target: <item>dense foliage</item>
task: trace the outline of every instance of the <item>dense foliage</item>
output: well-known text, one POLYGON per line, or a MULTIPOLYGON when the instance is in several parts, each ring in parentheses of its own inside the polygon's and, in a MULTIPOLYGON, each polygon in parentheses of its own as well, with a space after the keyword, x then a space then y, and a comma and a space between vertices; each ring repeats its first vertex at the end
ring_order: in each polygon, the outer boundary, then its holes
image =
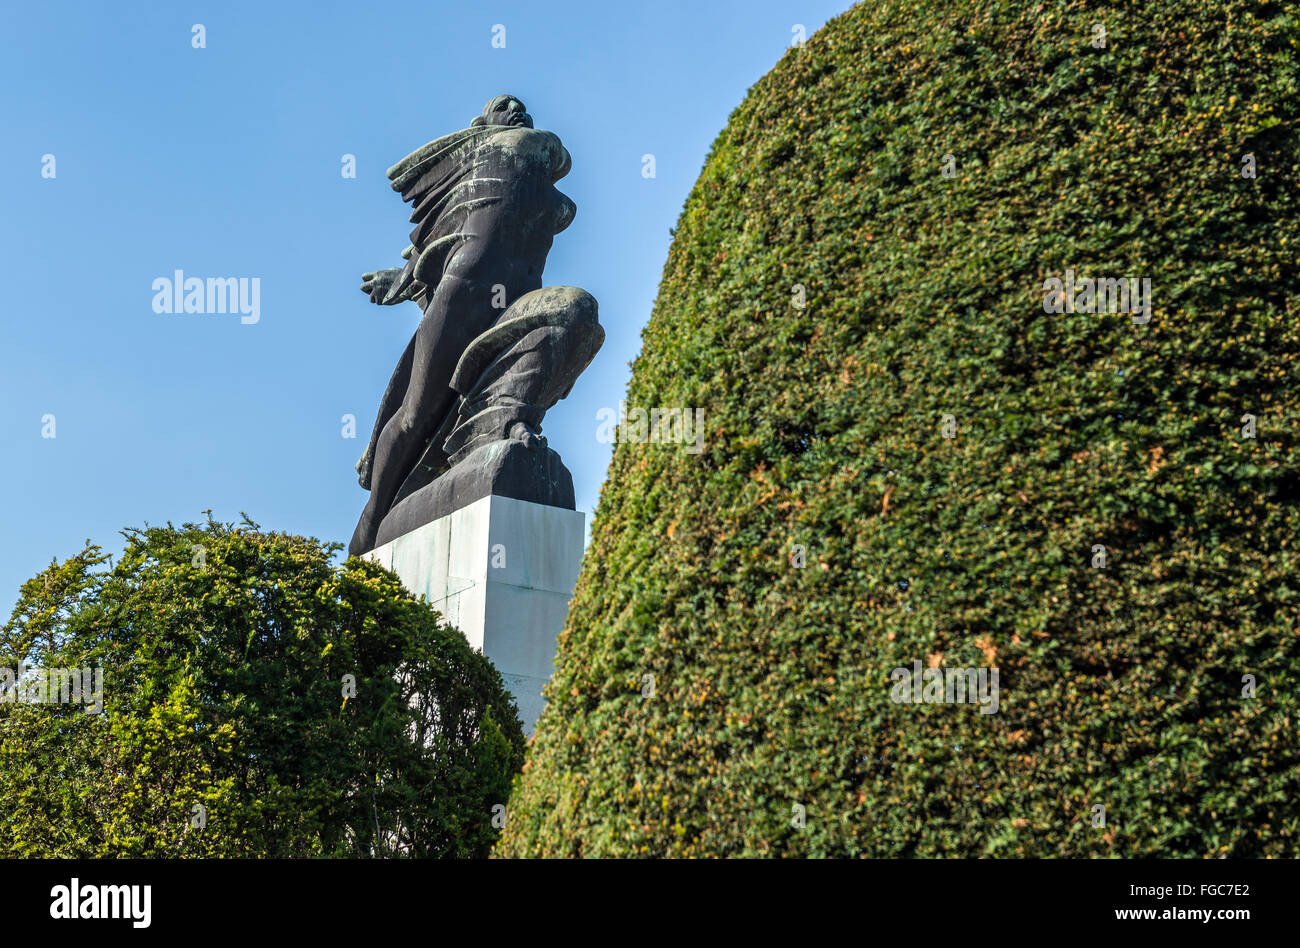
POLYGON ((1266 0, 1158 0, 1136 5, 1061 0, 879 0, 837 17, 754 86, 716 142, 681 218, 626 401, 633 407, 702 408, 705 450, 660 443, 618 443, 543 714, 497 852, 508 855, 1283 856, 1300 854, 1300 725, 1298 366, 1300 350, 1300 90, 1296 7, 1266 0), (1000 669, 1000 710, 891 701, 891 671, 940 666, 1000 669), (1145 325, 1120 312, 1044 312, 1045 281, 1070 269, 1082 277, 1150 278, 1154 309, 1145 325))
POLYGON ((23 856, 482 856, 494 842, 511 780, 522 763, 524 742, 516 708, 492 665, 425 604, 410 597, 393 574, 367 561, 329 562, 337 548, 308 539, 210 522, 206 524, 127 531, 125 553, 110 569, 96 546, 26 582, 12 619, 0 631, 0 667, 103 668, 103 713, 88 713, 85 704, 0 702, 0 853, 23 856))

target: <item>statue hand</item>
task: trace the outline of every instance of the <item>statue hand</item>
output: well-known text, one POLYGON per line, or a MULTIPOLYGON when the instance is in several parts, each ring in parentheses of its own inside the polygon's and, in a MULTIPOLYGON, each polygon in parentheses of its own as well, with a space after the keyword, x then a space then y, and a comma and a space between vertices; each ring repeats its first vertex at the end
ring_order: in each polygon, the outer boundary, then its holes
POLYGON ((392 268, 363 274, 361 290, 368 294, 373 303, 382 304, 392 285, 399 278, 403 271, 399 268, 392 268))

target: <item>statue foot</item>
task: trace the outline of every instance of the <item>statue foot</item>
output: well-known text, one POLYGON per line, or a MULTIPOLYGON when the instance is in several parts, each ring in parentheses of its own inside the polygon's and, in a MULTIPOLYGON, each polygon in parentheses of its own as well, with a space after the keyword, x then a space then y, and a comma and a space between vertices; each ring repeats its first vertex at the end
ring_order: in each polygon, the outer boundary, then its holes
POLYGON ((360 556, 374 549, 379 524, 372 524, 372 514, 368 507, 360 519, 348 548, 348 556, 360 556))
POLYGON ((359 483, 362 488, 369 491, 371 488, 372 464, 373 460, 372 448, 368 446, 365 452, 357 463, 355 468, 359 476, 359 483))
POLYGON ((529 426, 523 422, 515 422, 509 432, 509 437, 522 443, 530 450, 544 450, 546 446, 546 439, 529 426))

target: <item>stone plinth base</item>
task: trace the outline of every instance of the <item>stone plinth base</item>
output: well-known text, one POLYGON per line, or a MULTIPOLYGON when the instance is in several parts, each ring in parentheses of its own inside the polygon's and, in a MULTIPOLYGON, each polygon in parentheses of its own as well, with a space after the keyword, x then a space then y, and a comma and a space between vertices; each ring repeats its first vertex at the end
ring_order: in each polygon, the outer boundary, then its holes
POLYGON ((506 439, 487 443, 471 453, 436 479, 399 500, 383 520, 377 533, 376 546, 383 545, 485 497, 493 495, 564 508, 572 512, 575 506, 572 477, 556 452, 548 448, 530 449, 519 441, 506 439))
POLYGON ((394 571, 413 594, 422 595, 479 650, 493 661, 517 702, 526 733, 531 735, 543 705, 541 690, 552 674, 557 638, 564 624, 583 555, 585 517, 584 513, 490 494, 379 546, 366 557, 394 571))

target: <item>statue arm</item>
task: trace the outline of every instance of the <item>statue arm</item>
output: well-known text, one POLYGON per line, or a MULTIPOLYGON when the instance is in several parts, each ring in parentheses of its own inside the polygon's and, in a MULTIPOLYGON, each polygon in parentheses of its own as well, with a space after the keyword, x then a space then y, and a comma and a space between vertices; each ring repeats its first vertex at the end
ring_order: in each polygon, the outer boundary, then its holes
POLYGON ((381 305, 392 305, 409 300, 416 301, 426 292, 423 284, 414 279, 412 258, 415 247, 409 246, 401 255, 409 261, 405 267, 393 268, 370 272, 363 274, 361 290, 369 296, 372 302, 381 305))

